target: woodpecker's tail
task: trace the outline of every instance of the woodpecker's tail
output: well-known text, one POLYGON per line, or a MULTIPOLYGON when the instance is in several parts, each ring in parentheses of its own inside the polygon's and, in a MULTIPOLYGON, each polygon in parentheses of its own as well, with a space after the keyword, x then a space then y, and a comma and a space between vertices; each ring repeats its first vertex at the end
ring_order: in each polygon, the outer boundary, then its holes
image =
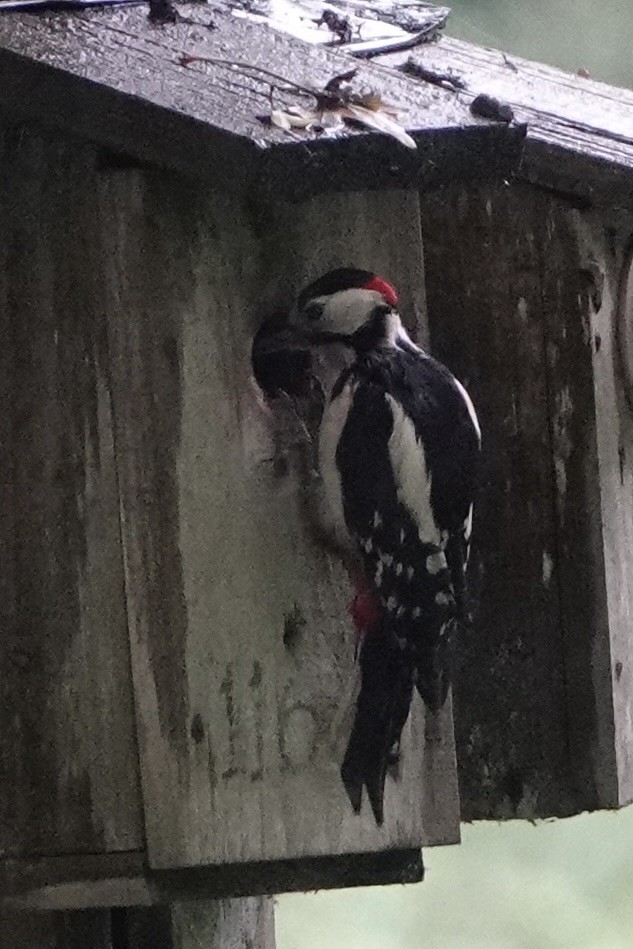
POLYGON ((439 634, 430 641, 426 638, 417 644, 415 661, 416 671, 415 681, 417 689, 428 711, 435 712, 439 711, 445 703, 453 675, 455 640, 458 627, 458 622, 455 617, 450 617, 440 627, 439 634))
POLYGON ((355 719, 341 770, 342 780, 355 812, 360 813, 363 787, 367 789, 368 796, 376 822, 381 826, 384 818, 383 802, 385 781, 393 746, 398 742, 409 713, 413 688, 413 660, 409 650, 401 646, 396 638, 383 624, 366 636, 361 651, 361 689, 357 700, 355 719))

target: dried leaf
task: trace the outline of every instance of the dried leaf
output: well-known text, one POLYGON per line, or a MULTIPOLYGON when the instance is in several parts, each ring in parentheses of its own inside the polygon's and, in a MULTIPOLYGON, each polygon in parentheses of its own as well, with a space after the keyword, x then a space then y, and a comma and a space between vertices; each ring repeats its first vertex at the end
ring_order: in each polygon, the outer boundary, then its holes
POLYGON ((336 134, 345 120, 357 123, 391 136, 406 147, 416 149, 416 143, 396 120, 397 112, 396 107, 383 102, 379 94, 372 89, 357 93, 350 88, 344 88, 355 76, 358 70, 354 69, 332 77, 321 92, 312 92, 316 100, 316 109, 307 109, 296 107, 273 110, 270 116, 271 123, 287 132, 297 129, 309 130, 314 129, 336 134))
POLYGON ((288 114, 282 110, 276 109, 278 110, 272 110, 270 116, 270 120, 272 124, 286 131, 290 131, 292 127, 289 120, 288 114))
POLYGON ((389 135, 393 137, 403 145, 414 150, 417 146, 415 142, 394 118, 384 110, 372 110, 357 104, 349 103, 341 112, 343 117, 389 135))
POLYGON ((271 112, 270 120, 272 124, 286 131, 290 131, 294 128, 303 129, 309 129, 313 124, 318 124, 319 114, 316 110, 310 110, 298 108, 293 108, 286 110, 278 109, 271 112))

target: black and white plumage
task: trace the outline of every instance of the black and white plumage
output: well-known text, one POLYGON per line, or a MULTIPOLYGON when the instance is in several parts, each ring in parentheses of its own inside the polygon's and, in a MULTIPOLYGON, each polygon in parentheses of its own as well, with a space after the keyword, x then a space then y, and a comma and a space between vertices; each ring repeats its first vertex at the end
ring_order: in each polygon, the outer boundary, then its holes
POLYGON ((344 268, 330 272, 309 286, 299 297, 298 322, 314 344, 343 343, 352 349, 355 359, 334 384, 321 423, 319 451, 320 467, 332 531, 354 560, 358 588, 373 596, 377 606, 371 628, 365 629, 361 654, 361 684, 354 724, 340 774, 355 811, 359 811, 365 786, 377 823, 382 824, 384 785, 392 748, 399 743, 415 686, 430 713, 438 711, 445 702, 449 685, 455 627, 464 611, 465 581, 476 473, 481 437, 475 410, 465 390, 448 369, 415 345, 407 335, 396 309, 397 295, 389 284, 367 271, 344 268))

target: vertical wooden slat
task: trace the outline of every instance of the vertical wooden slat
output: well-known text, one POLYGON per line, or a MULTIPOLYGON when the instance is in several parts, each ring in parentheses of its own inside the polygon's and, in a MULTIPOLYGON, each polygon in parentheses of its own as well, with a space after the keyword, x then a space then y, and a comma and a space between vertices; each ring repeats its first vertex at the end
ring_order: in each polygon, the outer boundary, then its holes
POLYGON ((550 327, 549 365, 552 400, 551 408, 557 509, 560 535, 563 617, 569 705, 570 735, 576 780, 593 807, 616 807, 633 799, 633 659, 633 563, 633 417, 624 392, 616 342, 618 282, 624 249, 633 228, 633 216, 619 220, 594 213, 574 211, 554 199, 547 210, 544 249, 544 304, 550 327))
POLYGON ((275 949, 275 936, 272 898, 253 898, 240 900, 227 900, 210 903, 175 904, 172 909, 173 931, 173 949, 240 949, 244 946, 250 946, 254 949, 275 949))
POLYGON ((178 903, 162 907, 126 911, 125 920, 129 949, 241 949, 246 946, 255 949, 275 949, 274 910, 273 898, 268 897, 235 900, 204 901, 193 903, 178 903))
POLYGON ((111 938, 110 912, 105 910, 88 910, 69 912, 50 912, 26 914, 7 914, 0 917, 0 949, 15 949, 19 946, 23 949, 126 949, 113 945, 111 938))
POLYGON ((3 592, 2 683, 4 715, 1 724, 0 782, 3 788, 0 825, 0 847, 5 854, 25 855, 140 849, 142 842, 129 656, 107 366, 98 289, 93 279, 98 267, 89 201, 95 178, 89 151, 67 147, 22 128, 5 130, 2 140, 3 207, 0 242, 3 259, 2 352, 3 420, 0 482, 6 499, 0 524, 3 592))
MULTIPOLYGON (((420 225, 418 192, 397 190, 371 194, 355 193, 318 196, 298 206, 280 203, 263 211, 263 269, 265 292, 262 310, 287 307, 307 284, 330 269, 341 266, 352 266, 370 270, 389 279, 398 290, 400 311, 407 326, 422 344, 428 343, 423 248, 420 225)), ((440 727, 442 740, 425 742, 423 709, 416 699, 413 706, 409 734, 403 743, 403 767, 417 770, 422 789, 421 818, 425 845, 453 843, 459 839, 459 802, 451 705, 450 700, 442 713, 440 727)), ((327 349, 321 355, 320 372, 327 391, 340 370, 340 358, 349 359, 349 354, 336 353, 328 365, 327 349)), ((344 577, 340 565, 333 566, 344 577)))
POLYGON ((448 364, 469 389, 480 416, 483 432, 482 488, 476 505, 471 580, 476 608, 474 629, 463 635, 459 651, 460 670, 456 690, 456 725, 462 813, 467 818, 569 814, 574 808, 567 745, 567 709, 558 581, 557 542, 549 426, 549 401, 546 355, 547 330, 542 311, 541 239, 544 204, 536 192, 519 188, 483 188, 470 192, 453 188, 421 199, 432 351, 448 364))
MULTIPOLYGON (((101 194, 102 220, 109 222, 103 256, 111 263, 106 301, 113 366, 117 463, 121 488, 127 588, 150 863, 158 867, 324 855, 349 855, 346 880, 353 881, 354 854, 417 847, 422 843, 420 761, 413 760, 400 784, 390 784, 385 828, 378 830, 366 808, 361 818, 353 815, 340 781, 341 737, 337 730, 343 696, 350 692, 354 672, 353 649, 346 609, 349 593, 327 557, 314 547, 301 522, 300 487, 291 469, 280 469, 269 415, 251 380, 250 350, 261 312, 260 247, 243 208, 167 177, 131 173, 112 178, 101 194), (291 646, 286 635, 290 624, 299 632, 291 646)), ((456 836, 457 811, 451 808, 451 840, 456 836)))

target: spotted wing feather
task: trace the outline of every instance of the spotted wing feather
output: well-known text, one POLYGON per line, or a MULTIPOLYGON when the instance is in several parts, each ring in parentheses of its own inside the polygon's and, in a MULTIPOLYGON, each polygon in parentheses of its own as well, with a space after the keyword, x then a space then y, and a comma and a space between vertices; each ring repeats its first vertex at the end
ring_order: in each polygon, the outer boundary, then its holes
MULTIPOLYGON (((443 551, 438 544, 439 532, 429 523, 426 527, 428 537, 421 536, 420 517, 401 499, 407 492, 394 479, 393 437, 394 431, 394 407, 381 386, 364 381, 357 386, 338 445, 336 460, 340 474, 345 521, 362 561, 365 580, 382 605, 381 627, 366 636, 361 655, 362 684, 356 711, 356 717, 342 771, 343 780, 355 810, 359 807, 362 789, 365 785, 377 820, 382 820, 382 798, 390 751, 398 741, 409 713, 414 678, 427 707, 438 708, 444 702, 448 685, 446 670, 448 643, 443 641, 442 631, 447 632, 455 609, 450 576, 443 551)), ((422 453, 422 446, 412 447, 422 453)))

